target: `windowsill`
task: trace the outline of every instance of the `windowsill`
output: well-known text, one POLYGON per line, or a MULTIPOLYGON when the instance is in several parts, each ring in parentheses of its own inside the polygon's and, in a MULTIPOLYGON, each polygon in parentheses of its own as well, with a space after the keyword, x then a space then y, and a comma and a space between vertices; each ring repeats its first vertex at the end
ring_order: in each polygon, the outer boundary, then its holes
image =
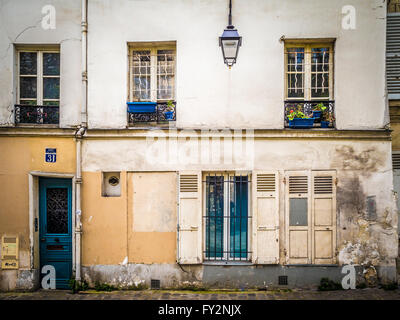
POLYGON ((174 129, 176 126, 176 121, 169 121, 164 123, 158 122, 160 123, 154 122, 145 122, 135 123, 131 123, 127 125, 127 129, 157 129, 173 127, 174 129))
POLYGON ((205 261, 204 260, 203 265, 218 266, 250 266, 254 265, 252 262, 248 261, 205 261))
POLYGON ((337 264, 287 264, 282 266, 291 267, 339 267, 339 265, 337 264))

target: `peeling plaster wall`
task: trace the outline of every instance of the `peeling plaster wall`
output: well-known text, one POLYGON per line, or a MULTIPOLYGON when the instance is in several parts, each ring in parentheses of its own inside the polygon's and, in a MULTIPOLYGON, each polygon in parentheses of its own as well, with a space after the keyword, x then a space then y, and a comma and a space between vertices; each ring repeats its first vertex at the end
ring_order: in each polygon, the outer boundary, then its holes
POLYGON ((177 126, 184 128, 202 127, 207 128, 264 128, 277 129, 283 127, 284 73, 284 44, 278 40, 283 36, 287 38, 336 38, 334 70, 334 89, 337 129, 362 129, 383 128, 388 121, 385 103, 385 48, 386 4, 381 0, 305 0, 301 1, 291 0, 238 0, 233 2, 233 21, 244 41, 239 51, 238 62, 229 70, 223 63, 221 50, 218 44, 218 38, 227 24, 228 2, 223 0, 150 0, 144 1, 112 0, 91 0, 88 7, 89 35, 88 71, 89 75, 88 102, 89 126, 93 128, 125 128, 127 124, 126 105, 128 90, 128 43, 138 41, 177 41, 176 97, 177 105, 177 126), (342 6, 351 5, 356 9, 356 30, 342 30, 342 6), (168 24, 162 23, 168 16, 168 24))
POLYGON ((64 1, 60 0, 0 0, 0 126, 11 126, 14 122, 14 105, 17 101, 16 59, 15 45, 29 44, 38 46, 48 44, 55 44, 60 46, 61 77, 60 82, 60 127, 71 127, 79 124, 80 118, 81 92, 81 0, 75 0, 64 1), (53 5, 56 10, 56 29, 43 29, 41 23, 46 14, 42 14, 42 8, 46 5, 53 5))
MULTIPOLYGON (((146 223, 147 219, 142 220, 136 226, 137 230, 149 232, 135 232, 135 215, 143 217, 143 212, 135 213, 134 196, 135 185, 140 189, 139 194, 148 192, 151 199, 165 203, 169 196, 162 195, 163 201, 156 198, 157 194, 168 193, 172 183, 165 182, 163 176, 168 174, 172 178, 178 170, 278 170, 282 178, 286 170, 336 170, 338 179, 337 192, 337 243, 338 267, 325 269, 315 266, 313 270, 323 270, 312 274, 310 267, 299 268, 303 271, 290 271, 291 277, 297 277, 303 272, 311 284, 316 284, 325 273, 333 279, 341 279, 341 264, 354 264, 358 266, 360 277, 390 281, 396 279, 395 270, 395 260, 398 254, 397 225, 397 210, 392 190, 393 186, 390 151, 391 141, 316 139, 277 140, 264 138, 254 140, 254 164, 246 165, 233 160, 232 164, 212 164, 193 161, 186 164, 169 163, 164 159, 157 164, 146 158, 146 152, 152 152, 150 146, 163 146, 163 141, 147 143, 145 139, 85 140, 83 146, 84 161, 83 165, 84 177, 92 176, 92 179, 84 179, 84 190, 90 188, 98 197, 96 201, 84 196, 85 207, 91 205, 84 210, 84 247, 88 247, 103 261, 88 259, 88 251, 84 251, 84 266, 90 280, 99 277, 115 283, 116 270, 132 270, 137 265, 146 265, 145 269, 136 269, 132 276, 148 283, 150 277, 146 268, 157 270, 165 286, 183 285, 187 278, 171 278, 164 273, 175 265, 176 245, 176 233, 169 229, 167 221, 169 216, 161 205, 152 203, 151 207, 159 213, 151 216, 151 223, 146 223), (123 190, 120 200, 109 198, 99 200, 101 193, 101 170, 106 171, 121 171, 123 189, 126 182, 125 178, 128 171, 127 200, 123 190), (368 196, 376 196, 376 219, 369 220, 367 216, 366 200, 368 196), (140 183, 140 176, 152 176, 149 181, 156 179, 159 183, 140 183), (98 249, 85 243, 86 239, 91 238, 98 243, 98 249), (106 221, 107 231, 92 227, 93 223, 103 225, 106 221), (97 236, 89 236, 90 230, 96 230, 97 236), (120 224, 111 216, 121 217, 120 224), (111 235, 119 229, 118 238, 111 235), (105 232, 111 236, 99 238, 105 232), (116 201, 120 201, 122 207, 116 206, 116 201), (123 218, 127 214, 127 227, 123 218), (110 259, 118 251, 118 257, 110 259), (113 220, 105 220, 104 215, 113 220), (109 205, 114 202, 113 210, 109 205), (122 238, 123 231, 128 230, 122 238)), ((270 283, 275 285, 277 275, 284 273, 286 269, 263 267, 263 271, 251 266, 238 268, 232 267, 224 277, 225 267, 200 266, 205 276, 201 280, 203 284, 222 286, 223 281, 228 281, 226 286, 253 285, 263 285, 261 279, 269 279, 270 283), (255 278, 251 280, 252 273, 255 278)), ((284 262, 285 236, 284 203, 285 195, 282 190, 280 197, 280 220, 281 266, 284 262)), ((188 143, 194 147, 195 141, 189 142, 184 139, 177 143, 176 149, 172 147, 172 154, 177 153, 188 143)), ((171 192, 170 201, 176 201, 176 193, 171 192)), ((300 284, 293 279, 291 283, 296 286, 300 284)), ((148 207, 142 207, 136 203, 141 211, 148 207)), ((221 140, 222 150, 225 143, 221 140)))

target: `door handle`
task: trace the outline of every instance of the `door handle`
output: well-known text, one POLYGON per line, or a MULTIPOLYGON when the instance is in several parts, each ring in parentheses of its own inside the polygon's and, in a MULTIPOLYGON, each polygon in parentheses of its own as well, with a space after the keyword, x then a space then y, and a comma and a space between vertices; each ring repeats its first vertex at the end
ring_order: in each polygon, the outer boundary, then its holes
POLYGON ((41 242, 45 242, 45 238, 41 238, 40 240, 41 242))

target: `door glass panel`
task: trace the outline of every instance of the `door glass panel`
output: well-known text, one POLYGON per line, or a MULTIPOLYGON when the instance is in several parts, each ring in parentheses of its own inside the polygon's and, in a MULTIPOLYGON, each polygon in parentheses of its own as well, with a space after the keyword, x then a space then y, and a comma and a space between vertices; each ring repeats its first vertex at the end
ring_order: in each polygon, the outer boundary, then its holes
POLYGON ((221 258, 223 257, 223 251, 224 235, 223 231, 224 227, 224 176, 208 176, 206 180, 206 197, 207 195, 206 204, 207 215, 206 224, 206 257, 221 258))
POLYGON ((68 234, 68 188, 47 188, 46 196, 47 226, 47 233, 56 234, 68 234))
POLYGON ((289 220, 290 226, 307 226, 308 224, 307 218, 308 206, 307 199, 302 198, 298 199, 294 198, 292 198, 288 201, 290 201, 289 206, 289 220))
POLYGON ((230 187, 230 220, 230 257, 239 258, 247 258, 248 244, 248 232, 247 234, 248 226, 248 176, 236 176, 234 177, 230 177, 229 181, 230 187))

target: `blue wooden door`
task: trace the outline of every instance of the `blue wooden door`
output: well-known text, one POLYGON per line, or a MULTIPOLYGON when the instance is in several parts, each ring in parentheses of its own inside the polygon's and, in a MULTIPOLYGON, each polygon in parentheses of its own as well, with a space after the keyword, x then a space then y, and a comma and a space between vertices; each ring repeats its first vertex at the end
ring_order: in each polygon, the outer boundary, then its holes
POLYGON ((72 275, 72 185, 70 179, 40 178, 39 185, 39 194, 40 228, 39 232, 40 248, 40 262, 41 268, 46 265, 51 265, 55 268, 56 274, 56 289, 69 289, 68 282, 72 275))

